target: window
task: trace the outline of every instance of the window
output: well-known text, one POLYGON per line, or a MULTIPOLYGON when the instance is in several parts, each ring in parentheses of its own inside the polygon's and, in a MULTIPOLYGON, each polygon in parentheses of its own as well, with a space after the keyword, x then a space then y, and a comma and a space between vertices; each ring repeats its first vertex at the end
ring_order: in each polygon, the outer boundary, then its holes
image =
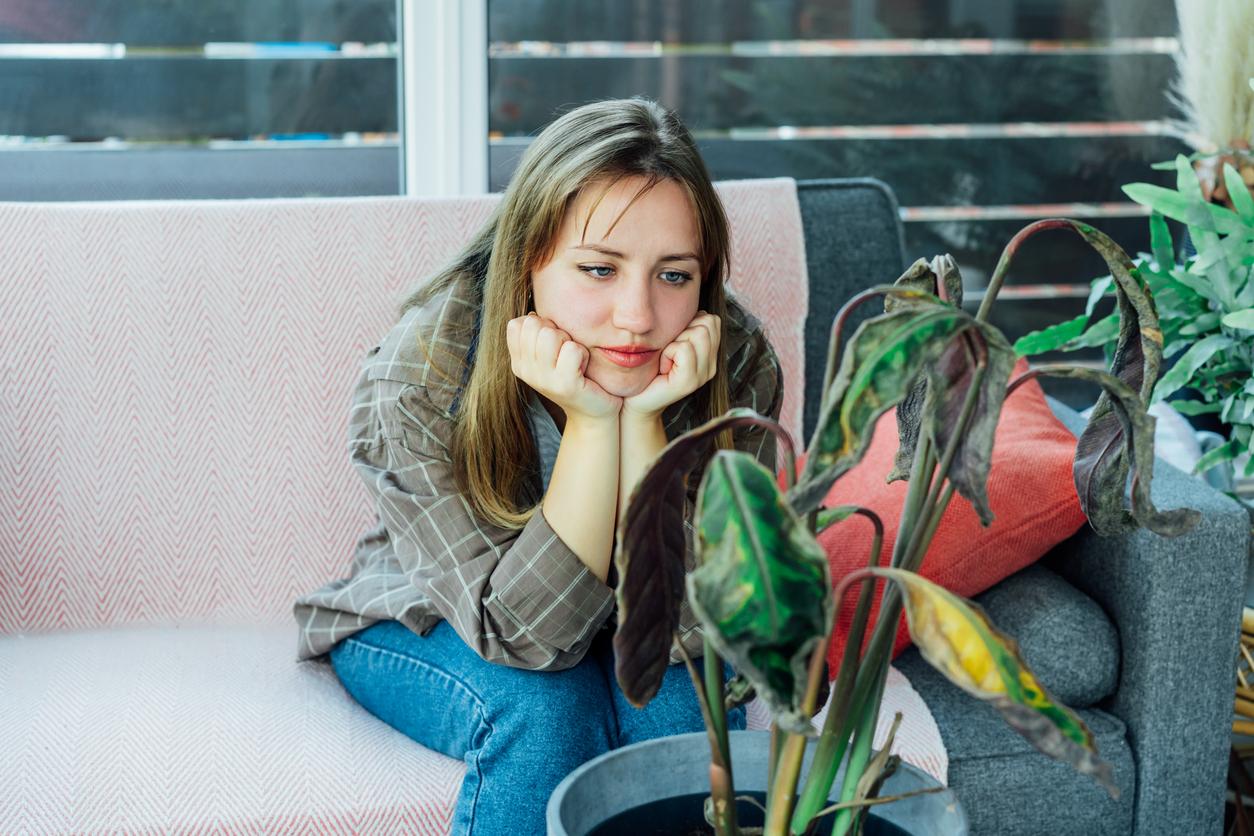
POLYGON ((0 200, 263 197, 273 196, 397 194, 399 180, 396 0, 0 0, 0 200))

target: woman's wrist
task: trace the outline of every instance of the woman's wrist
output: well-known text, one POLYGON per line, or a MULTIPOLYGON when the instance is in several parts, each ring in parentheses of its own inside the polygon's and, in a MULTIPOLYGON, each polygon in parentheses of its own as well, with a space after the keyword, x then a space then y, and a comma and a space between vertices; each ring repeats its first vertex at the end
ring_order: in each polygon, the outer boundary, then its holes
POLYGON ((616 413, 604 415, 587 414, 568 409, 565 413, 565 424, 562 430, 563 438, 568 434, 590 437, 604 437, 611 436, 617 441, 621 431, 621 413, 616 413))
POLYGON ((654 410, 638 410, 633 408, 628 398, 620 412, 620 419, 624 427, 639 428, 648 428, 654 425, 661 426, 662 417, 665 407, 654 410))

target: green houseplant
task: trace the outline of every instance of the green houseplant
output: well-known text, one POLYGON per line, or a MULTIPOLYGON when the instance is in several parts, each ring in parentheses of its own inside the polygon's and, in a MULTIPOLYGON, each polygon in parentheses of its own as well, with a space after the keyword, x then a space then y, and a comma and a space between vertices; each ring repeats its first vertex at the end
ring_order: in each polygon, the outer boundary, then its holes
POLYGON ((821 416, 799 475, 791 440, 777 423, 747 410, 735 410, 677 439, 661 452, 636 487, 620 525, 617 551, 619 625, 615 640, 618 682, 632 703, 643 706, 655 695, 667 665, 684 595, 705 628, 705 672, 687 663, 706 720, 711 756, 707 818, 719 836, 741 835, 727 727, 727 709, 757 692, 773 718, 765 834, 807 834, 837 796, 835 836, 857 831, 895 761, 887 751, 874 755, 870 745, 902 608, 923 656, 959 686, 987 702, 1037 749, 1092 775, 1116 797, 1110 766, 1097 755, 1092 735, 1075 714, 1052 698, 1026 666, 1013 641, 996 630, 978 608, 915 575, 954 492, 971 502, 985 526, 992 521, 986 490, 994 433, 1003 399, 1019 384, 1043 374, 1080 378, 1100 384, 1104 392, 1077 446, 1075 474, 1081 505, 1099 534, 1125 533, 1143 525, 1164 536, 1180 535, 1196 525, 1201 515, 1187 508, 1160 513, 1150 500, 1154 419, 1144 411, 1162 360, 1162 340, 1154 300, 1137 266, 1106 235, 1073 220, 1053 219, 1031 224, 1007 245, 981 309, 974 318, 961 310, 961 278, 950 256, 917 262, 895 285, 872 288, 846 303, 832 329, 821 416), (1119 302, 1118 339, 1109 371, 1062 366, 1039 368, 1009 382, 1016 356, 1004 336, 987 322, 992 304, 1018 247, 1032 234, 1051 228, 1071 229, 1095 247, 1109 264, 1119 302), (880 535, 875 538, 866 568, 840 580, 834 592, 817 530, 862 516, 882 530, 873 513, 855 506, 821 508, 829 487, 862 459, 878 416, 896 406, 902 442, 893 476, 909 479, 898 538, 887 566, 880 566, 880 535), (686 484, 719 431, 748 425, 769 427, 785 452, 786 491, 748 454, 721 449, 706 461, 693 515, 697 569, 684 577, 686 484), (824 662, 837 608, 852 586, 860 586, 849 639, 832 689, 831 704, 804 786, 800 774, 813 715, 828 684, 824 662), (853 307, 884 296, 886 312, 862 324, 842 348, 842 328, 853 307), (869 610, 878 580, 886 581, 880 616, 867 639, 869 610), (724 685, 721 660, 730 660, 739 675, 724 685), (1125 482, 1132 473, 1131 510, 1124 509, 1125 482), (832 786, 842 763, 847 766, 842 787, 832 786))
MULTIPOLYGON (((1169 404, 1186 415, 1212 413, 1231 428, 1227 442, 1203 456, 1194 470, 1199 473, 1229 461, 1244 459, 1236 476, 1254 477, 1254 457, 1249 456, 1254 436, 1254 198, 1233 166, 1222 167, 1234 210, 1207 201, 1189 160, 1181 154, 1172 165, 1177 170, 1177 188, 1173 190, 1142 183, 1127 185, 1124 192, 1153 211, 1150 217, 1152 253, 1142 254, 1135 264, 1156 299, 1165 344, 1164 359, 1178 358, 1154 388, 1149 402, 1164 400, 1186 387, 1196 391, 1201 400, 1172 399, 1169 404), (1166 217, 1186 224, 1197 253, 1178 266, 1166 217)), ((1023 337, 1014 346, 1019 355, 1103 345, 1109 357, 1118 347, 1118 314, 1090 322, 1094 307, 1115 281, 1109 276, 1094 280, 1085 313, 1075 319, 1023 337)))

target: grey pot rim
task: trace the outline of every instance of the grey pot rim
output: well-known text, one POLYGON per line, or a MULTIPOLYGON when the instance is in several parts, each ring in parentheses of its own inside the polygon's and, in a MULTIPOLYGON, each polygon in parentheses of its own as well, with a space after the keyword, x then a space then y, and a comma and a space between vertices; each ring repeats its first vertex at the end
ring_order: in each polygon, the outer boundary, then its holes
MULTIPOLYGON (((601 755, 585 763, 566 776, 550 796, 546 809, 546 823, 548 836, 571 836, 562 819, 562 803, 573 787, 579 784, 589 773, 602 768, 604 764, 620 758, 655 752, 658 756, 678 745, 690 744, 697 741, 708 747, 708 736, 704 731, 664 737, 628 745, 601 755)), ((952 825, 952 832, 958 836, 965 836, 968 832, 968 822, 965 810, 955 795, 951 792, 920 797, 944 803, 952 825)), ((944 786, 932 776, 912 764, 902 761, 897 772, 927 786, 944 786)), ((769 750, 769 731, 730 731, 733 748, 737 748, 738 743, 754 741, 769 750)), ((813 750, 811 746, 806 758, 805 775, 813 750)), ((887 812, 893 804, 882 807, 882 812, 887 812)), ((687 794, 681 790, 672 795, 687 794)), ((705 763, 708 767, 708 748, 705 763)), ((618 814, 612 811, 608 817, 618 814)), ((708 791, 708 777, 705 786, 708 791)))

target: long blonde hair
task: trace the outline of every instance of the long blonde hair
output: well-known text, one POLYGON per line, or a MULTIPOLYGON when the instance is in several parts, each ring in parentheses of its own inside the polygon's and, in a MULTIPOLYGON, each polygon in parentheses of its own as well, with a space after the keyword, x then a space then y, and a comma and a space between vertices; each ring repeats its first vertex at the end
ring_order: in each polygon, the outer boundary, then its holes
MULTIPOLYGON (((468 334, 469 357, 428 357, 440 375, 465 385, 459 397, 451 455, 457 487, 477 515, 488 524, 511 529, 521 528, 534 514, 542 498, 526 492, 528 478, 539 466, 527 416, 531 389, 513 374, 505 334, 509 320, 528 314, 532 270, 549 261, 568 203, 587 185, 642 175, 654 183, 668 179, 680 184, 691 201, 697 219, 703 271, 699 307, 726 320, 724 280, 728 267, 729 232, 725 213, 692 137, 674 113, 653 101, 635 98, 599 102, 579 107, 550 124, 528 148, 504 195, 487 222, 451 262, 404 303, 401 314, 462 282, 479 297, 464 300, 480 308, 477 334, 468 334)), ((726 356, 719 357, 715 377, 691 396, 698 422, 726 412, 730 405, 726 356)), ((730 447, 730 433, 718 446, 730 447)))

